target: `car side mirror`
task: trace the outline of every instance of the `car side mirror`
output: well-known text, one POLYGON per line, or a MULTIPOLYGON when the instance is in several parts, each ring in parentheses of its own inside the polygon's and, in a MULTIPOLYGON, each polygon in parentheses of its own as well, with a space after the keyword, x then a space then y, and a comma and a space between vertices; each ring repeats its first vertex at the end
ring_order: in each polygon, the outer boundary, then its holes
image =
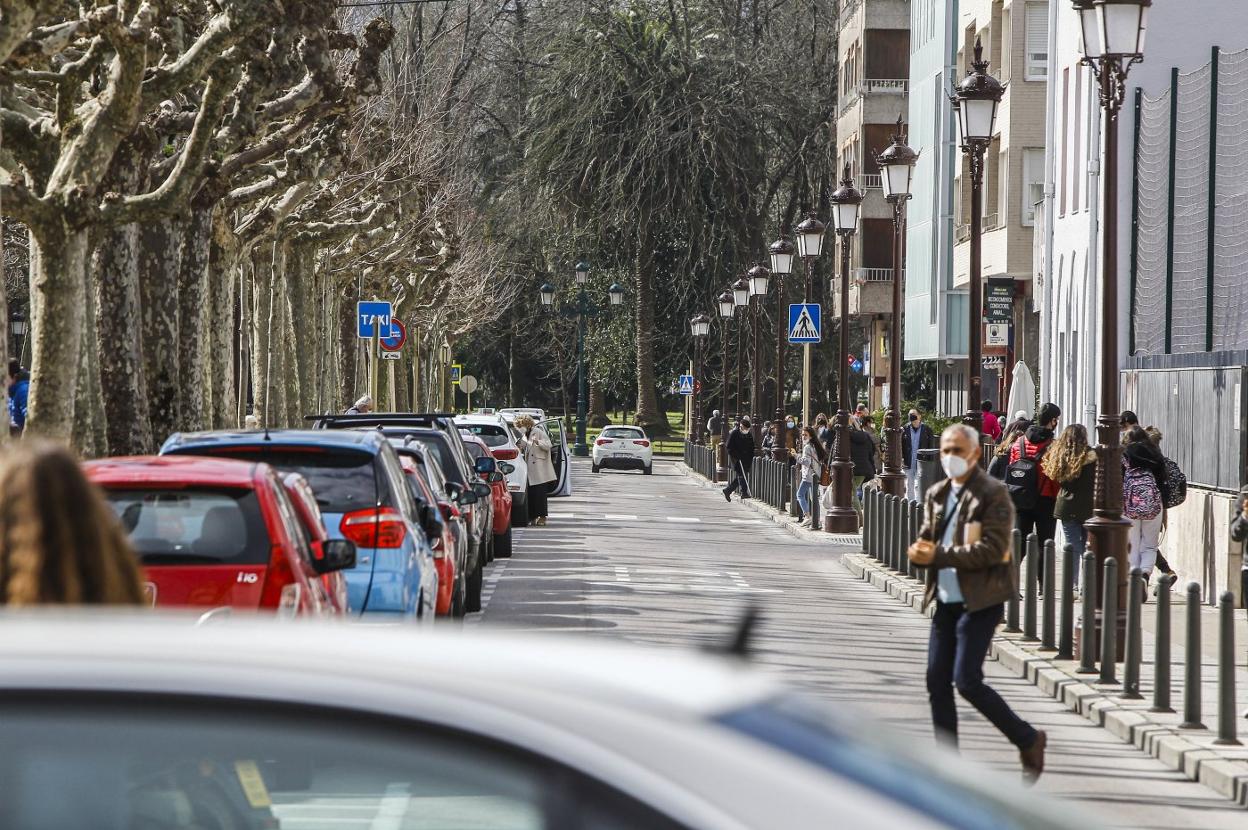
POLYGON ((349 540, 339 539, 334 539, 321 542, 322 557, 314 561, 315 569, 320 575, 353 568, 356 564, 357 552, 355 544, 349 540))
POLYGON ((486 498, 490 496, 492 491, 490 485, 484 482, 477 481, 472 483, 471 488, 478 498, 486 498))
POLYGON ((474 465, 474 470, 477 474, 484 475, 494 472, 497 468, 497 461, 492 457, 487 455, 476 458, 474 465))
POLYGON ((459 505, 464 506, 472 505, 477 503, 479 499, 477 493, 473 490, 464 490, 455 498, 459 505))
POLYGON ((420 509, 421 525, 423 531, 428 539, 432 540, 441 536, 444 526, 443 515, 438 507, 426 504, 422 504, 420 509))
POLYGON ((504 476, 510 476, 516 469, 515 465, 505 461, 503 462, 498 462, 498 470, 501 471, 504 476))
POLYGON ((486 481, 490 483, 497 483, 505 480, 504 474, 498 471, 487 473, 486 481))

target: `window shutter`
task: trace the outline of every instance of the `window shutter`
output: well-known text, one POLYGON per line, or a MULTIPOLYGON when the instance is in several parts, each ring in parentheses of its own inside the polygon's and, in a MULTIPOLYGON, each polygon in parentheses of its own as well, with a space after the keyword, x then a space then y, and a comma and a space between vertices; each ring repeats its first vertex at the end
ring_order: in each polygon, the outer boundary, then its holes
POLYGON ((1025 67, 1025 78, 1030 79, 1044 79, 1047 75, 1048 49, 1048 3, 1028 2, 1025 6, 1025 46, 1026 52, 1025 67))

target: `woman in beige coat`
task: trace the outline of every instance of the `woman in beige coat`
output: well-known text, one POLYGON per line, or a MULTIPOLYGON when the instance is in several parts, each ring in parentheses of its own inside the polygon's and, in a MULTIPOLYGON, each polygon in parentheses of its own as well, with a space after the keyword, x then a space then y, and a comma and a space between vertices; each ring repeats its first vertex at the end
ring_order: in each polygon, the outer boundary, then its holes
POLYGON ((515 424, 525 435, 518 444, 524 453, 528 471, 528 498, 529 514, 536 526, 543 526, 547 525, 548 509, 548 496, 551 485, 557 478, 551 458, 552 444, 548 435, 530 416, 522 415, 515 420, 515 424))

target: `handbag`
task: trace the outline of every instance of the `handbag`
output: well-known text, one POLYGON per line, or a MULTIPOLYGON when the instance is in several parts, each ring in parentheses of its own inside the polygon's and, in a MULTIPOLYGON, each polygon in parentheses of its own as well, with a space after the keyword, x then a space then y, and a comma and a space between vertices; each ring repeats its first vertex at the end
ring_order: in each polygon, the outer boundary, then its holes
POLYGON ((825 487, 830 486, 832 482, 831 477, 830 468, 826 463, 821 463, 820 466, 821 470, 820 485, 825 487))

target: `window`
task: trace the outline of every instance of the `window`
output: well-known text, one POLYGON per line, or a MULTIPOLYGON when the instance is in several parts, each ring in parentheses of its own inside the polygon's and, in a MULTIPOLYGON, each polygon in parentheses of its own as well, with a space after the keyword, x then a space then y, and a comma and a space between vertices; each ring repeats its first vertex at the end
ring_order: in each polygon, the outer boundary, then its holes
POLYGON ((1022 224, 1029 227, 1034 225, 1036 205, 1044 200, 1044 150, 1040 148, 1028 148, 1023 150, 1023 181, 1021 212, 1022 224))
POLYGON ((347 449, 329 449, 317 447, 271 445, 262 447, 248 446, 191 446, 187 449, 179 449, 181 453, 226 457, 267 463, 282 472, 296 472, 304 477, 315 494, 322 512, 328 514, 344 513, 389 503, 389 494, 376 477, 373 464, 374 456, 370 453, 347 449))
POLYGON ((1025 7, 1025 58, 1024 79, 1028 81, 1047 79, 1048 45, 1048 2, 1026 2, 1025 7))
POLYGON ((1061 146, 1059 215, 1066 216, 1066 209, 1068 170, 1068 139, 1067 130, 1069 106, 1069 68, 1063 69, 1062 88, 1061 121, 1058 131, 1059 139, 1061 146))
POLYGON ((608 438, 644 439, 645 435, 641 429, 629 427, 605 427, 601 433, 601 437, 608 438))
POLYGON ((1079 174, 1083 167, 1081 151, 1082 130, 1081 125, 1084 106, 1083 87, 1084 73, 1080 67, 1075 73, 1075 88, 1073 114, 1074 119, 1072 132, 1073 148, 1071 159, 1074 170, 1071 175, 1072 185, 1072 202, 1071 207, 1072 213, 1078 213, 1080 209, 1080 199, 1084 176, 1079 174))
POLYGON ((260 565, 268 563, 271 542, 255 491, 250 489, 195 489, 178 487, 169 489, 106 489, 105 494, 108 502, 122 524, 142 562, 148 565, 260 565))

